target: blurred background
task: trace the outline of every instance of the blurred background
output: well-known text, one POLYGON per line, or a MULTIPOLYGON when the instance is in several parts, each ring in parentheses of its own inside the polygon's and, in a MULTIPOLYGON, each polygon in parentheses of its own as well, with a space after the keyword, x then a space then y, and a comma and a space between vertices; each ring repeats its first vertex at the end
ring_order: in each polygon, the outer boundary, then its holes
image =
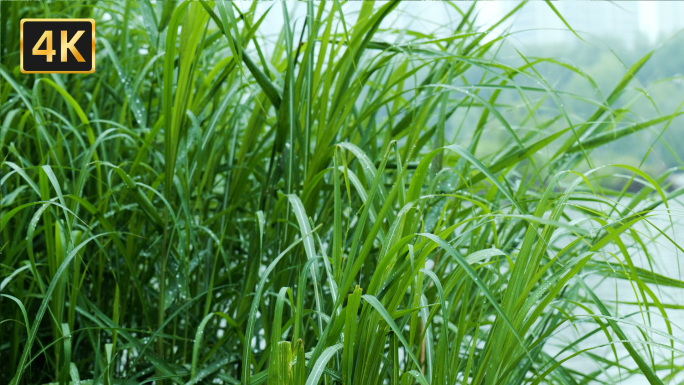
MULTIPOLYGON (((558 14, 544 1, 527 2, 503 23, 497 24, 508 12, 512 12, 520 3, 504 1, 480 1, 475 8, 477 28, 481 31, 492 29, 496 32, 487 39, 501 38, 501 47, 496 51, 496 60, 514 67, 523 64, 523 57, 555 58, 560 64, 541 63, 535 66, 536 71, 549 83, 544 86, 561 92, 564 109, 574 124, 582 123, 597 107, 581 98, 605 99, 631 65, 653 51, 652 55, 631 86, 631 98, 624 98, 622 107, 629 109, 622 123, 618 123, 614 129, 630 123, 674 112, 684 100, 683 76, 684 68, 684 36, 681 32, 684 27, 684 2, 670 1, 555 1, 551 3, 558 14), (562 65, 570 65, 587 76, 573 72, 562 65), (597 90, 586 78, 594 80, 597 90)), ((684 166, 684 129, 681 117, 674 120, 663 130, 666 124, 628 136, 603 147, 591 154, 592 166, 619 163, 635 166, 653 175, 658 175, 673 167, 684 166)), ((426 40, 457 34, 452 30, 467 9, 466 3, 428 2, 404 2, 383 24, 394 39, 401 30, 423 33, 426 40)), ((506 118, 512 126, 534 125, 526 118, 528 105, 540 100, 522 101, 519 93, 511 92, 501 100, 509 105, 506 118)), ((284 21, 281 10, 270 9, 274 4, 262 3, 259 12, 270 10, 260 32, 275 43, 284 21)), ((484 156, 501 148, 501 142, 509 138, 505 132, 493 127, 487 144, 483 143, 477 155, 484 156)), ((304 22, 305 4, 290 3, 291 18, 295 26, 295 35, 300 32, 304 22)), ((455 133, 460 125, 466 132, 469 119, 476 119, 478 115, 465 113, 452 116, 448 132, 455 133)), ((538 95, 546 100, 535 116, 540 121, 544 120, 543 110, 548 111, 548 117, 558 114, 558 107, 545 95, 538 95)), ((352 24, 360 3, 349 2, 342 4, 352 24)), ((677 170, 668 178, 677 186, 684 186, 684 173, 677 170)), ((480 83, 488 74, 469 71, 472 83, 480 83)), ((618 189, 625 182, 617 176, 604 182, 618 189)), ((559 121, 557 128, 566 124, 559 121)))

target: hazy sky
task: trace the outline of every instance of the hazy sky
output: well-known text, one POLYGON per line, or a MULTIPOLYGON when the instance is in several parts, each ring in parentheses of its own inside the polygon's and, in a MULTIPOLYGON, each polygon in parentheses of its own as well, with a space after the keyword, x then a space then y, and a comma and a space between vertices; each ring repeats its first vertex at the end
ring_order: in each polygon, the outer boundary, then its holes
MULTIPOLYGON (((662 38, 671 35, 677 30, 684 28, 684 21, 680 21, 680 16, 684 14, 684 2, 670 1, 556 1, 555 5, 573 28, 590 36, 604 36, 612 31, 616 31, 615 35, 625 39, 632 39, 637 33, 653 43, 662 38)), ((445 34, 461 17, 453 6, 440 1, 430 2, 409 1, 401 3, 387 24, 398 28, 411 29, 427 32, 442 28, 445 34)), ((515 38, 522 43, 541 38, 548 39, 552 38, 573 39, 572 35, 544 1, 529 1, 518 13, 506 27, 511 27, 509 31, 519 31, 533 28, 537 31, 515 34, 515 38)), ((511 1, 481 1, 477 6, 479 23, 485 26, 493 24, 519 3, 511 1)), ((272 6, 266 21, 262 25, 264 35, 277 34, 283 22, 282 6, 278 3, 261 3, 258 10, 263 11, 272 6)), ((288 3, 290 18, 298 26, 302 26, 306 9, 303 3, 288 3)), ((361 6, 360 2, 348 2, 343 5, 348 24, 352 25, 361 6)), ((463 10, 471 4, 466 2, 455 2, 463 10)), ((241 9, 249 8, 249 2, 243 2, 241 9)))
MULTIPOLYGON (((622 21, 626 25, 619 25, 620 28, 644 35, 652 42, 659 38, 672 33, 684 27, 684 23, 680 17, 684 9, 682 3, 675 1, 614 1, 610 2, 596 1, 555 1, 554 4, 572 27, 590 33, 605 33, 610 30, 613 25, 622 21)), ((516 18, 517 22, 514 29, 523 29, 527 27, 557 28, 566 29, 561 20, 553 13, 548 5, 540 1, 532 1, 525 5, 516 18), (531 13, 546 16, 541 20, 537 20, 533 25, 527 26, 523 21, 530 21, 524 16, 531 13)), ((516 4, 511 2, 497 1, 479 3, 483 11, 481 15, 486 18, 495 18, 500 17, 507 11, 513 8, 516 4)), ((617 33, 627 39, 631 38, 631 34, 617 33)))

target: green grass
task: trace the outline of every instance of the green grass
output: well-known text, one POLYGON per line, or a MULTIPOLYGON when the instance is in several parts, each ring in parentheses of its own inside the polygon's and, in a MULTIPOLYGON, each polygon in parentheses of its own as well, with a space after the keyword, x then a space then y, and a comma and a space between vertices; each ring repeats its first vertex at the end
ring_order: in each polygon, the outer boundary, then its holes
POLYGON ((326 2, 290 4, 100 1, 35 3, 1 2, 2 17, 0 86, 0 383, 206 384, 558 384, 619 383, 628 379, 652 384, 681 383, 684 360, 679 256, 682 251, 676 232, 682 188, 670 185, 669 174, 649 175, 633 165, 595 164, 594 150, 642 132, 663 133, 681 111, 662 111, 656 116, 641 116, 630 109, 647 99, 634 78, 652 54, 622 69, 622 80, 603 96, 590 76, 561 59, 518 56, 519 65, 498 55, 507 37, 493 32, 497 24, 477 25, 475 3, 448 3, 462 16, 429 34, 389 22, 419 4, 326 2), (91 75, 24 75, 19 72, 17 24, 22 17, 91 17, 97 20, 97 71, 91 75), (594 90, 592 99, 558 89, 536 69, 554 65, 576 74, 581 88, 594 90), (284 24, 277 36, 262 35, 270 13, 280 13, 284 24), (628 177, 617 189, 602 182, 615 173, 628 177), (574 114, 567 101, 592 108, 588 116, 574 114))

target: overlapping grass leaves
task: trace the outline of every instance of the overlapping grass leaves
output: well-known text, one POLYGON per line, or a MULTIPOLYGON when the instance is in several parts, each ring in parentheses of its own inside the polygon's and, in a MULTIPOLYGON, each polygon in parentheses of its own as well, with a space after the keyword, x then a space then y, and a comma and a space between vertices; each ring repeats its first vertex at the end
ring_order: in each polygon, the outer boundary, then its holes
MULTIPOLYGON (((579 69, 555 59, 525 58, 519 67, 496 56, 505 36, 493 35, 494 26, 476 27, 476 5, 450 4, 461 17, 455 24, 431 33, 391 27, 395 16, 415 5, 363 3, 355 15, 346 2, 307 3, 301 18, 291 6, 238 5, 230 2, 101 2, 95 3, 53 3, 45 7, 2 3, 2 10, 18 17, 49 9, 50 16, 114 17, 125 26, 97 25, 102 47, 96 74, 89 76, 23 76, 14 70, 13 56, 4 54, 0 74, 0 181, 1 241, 0 352, 5 366, 0 381, 16 384, 90 380, 107 384, 141 382, 259 384, 498 384, 618 382, 632 375, 656 385, 674 379, 682 363, 681 333, 669 315, 682 308, 657 290, 684 288, 681 278, 634 260, 637 252, 652 258, 657 238, 681 250, 674 233, 677 199, 684 189, 666 189, 664 176, 650 176, 629 164, 612 166, 648 183, 656 191, 614 191, 601 185, 600 170, 588 169, 595 149, 634 133, 668 125, 681 111, 643 118, 629 115, 622 99, 650 54, 630 67, 606 98, 589 99, 553 89, 534 67, 548 63, 566 68, 595 88, 597 83, 579 69), (635 300, 612 301, 600 295, 601 281, 631 286, 635 300), (281 12, 285 24, 274 37, 262 34, 270 12, 281 12), (584 117, 562 106, 564 97, 586 103, 593 111, 584 117), (593 361, 594 371, 579 372, 569 363, 584 356, 593 361), (483 139, 499 149, 489 156, 481 150, 483 139), (594 350, 607 346, 613 355, 599 359, 594 350), (501 102, 503 96, 518 98, 518 107, 501 102), (529 122, 543 122, 532 130, 524 129, 529 122), (556 110, 539 107, 550 99, 556 110), (571 329, 575 341, 561 339, 571 329)), ((521 4, 494 24, 499 25, 517 12, 521 4)))

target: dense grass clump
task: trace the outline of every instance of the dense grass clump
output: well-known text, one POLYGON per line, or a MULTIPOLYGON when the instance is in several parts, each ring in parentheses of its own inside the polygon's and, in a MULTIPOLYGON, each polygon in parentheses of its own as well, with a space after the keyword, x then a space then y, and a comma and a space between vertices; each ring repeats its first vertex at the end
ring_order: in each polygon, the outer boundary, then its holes
POLYGON ((276 3, 91 1, 87 2, 2 3, 0 93, 0 383, 206 384, 543 384, 619 383, 628 379, 652 384, 677 383, 683 366, 682 291, 676 230, 682 188, 670 184, 673 169, 651 176, 633 164, 596 164, 593 151, 646 131, 660 137, 681 111, 662 111, 650 117, 632 110, 650 98, 634 78, 652 54, 617 69, 622 79, 603 91, 592 77, 566 59, 503 55, 507 35, 496 32, 524 3, 492 25, 477 24, 477 3, 442 4, 457 16, 452 23, 429 32, 405 28, 396 17, 420 5, 391 2, 351 4, 337 2, 276 3), (97 21, 97 69, 93 75, 23 75, 18 71, 18 23, 22 17, 89 17, 97 21), (549 66, 566 72, 582 95, 554 87, 555 81, 542 75, 549 66), (274 36, 262 32, 275 29, 270 14, 279 14, 283 25, 274 36), (617 174, 621 185, 602 183, 617 174))

